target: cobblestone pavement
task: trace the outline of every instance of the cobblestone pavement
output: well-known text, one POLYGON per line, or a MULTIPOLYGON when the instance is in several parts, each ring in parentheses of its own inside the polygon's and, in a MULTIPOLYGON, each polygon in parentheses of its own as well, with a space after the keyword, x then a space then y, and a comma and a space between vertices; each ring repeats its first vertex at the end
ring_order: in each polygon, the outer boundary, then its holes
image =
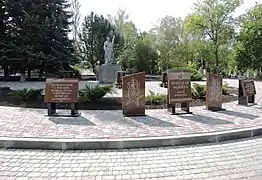
MULTIPOLYGON (((129 118, 123 117, 121 111, 81 111, 82 116, 77 118, 51 117, 44 116, 48 113, 46 109, 33 109, 25 108, 3 107, 0 108, 0 137, 54 138, 122 138, 137 137, 174 136, 230 130, 251 127, 262 126, 262 93, 259 93, 256 97, 258 105, 250 107, 237 106, 237 102, 228 103, 223 105, 228 111, 216 112, 211 112, 204 109, 204 107, 196 107, 190 108, 194 115, 186 115, 172 116, 165 110, 150 110, 146 111, 147 116, 143 117, 137 117, 129 118)), ((256 82, 257 89, 262 88, 262 82, 256 82)), ((59 111, 63 113, 71 113, 63 111, 59 111)))
MULTIPOLYGON (((211 112, 204 109, 204 107, 195 107, 190 110, 195 114, 189 115, 181 115, 177 116, 171 115, 165 110, 150 110, 146 111, 147 116, 141 117, 134 117, 128 118, 123 116, 121 111, 81 111, 82 115, 83 116, 75 118, 63 117, 46 117, 47 110, 43 109, 31 109, 25 108, 3 107, 0 108, 0 137, 54 138, 119 138, 142 137, 167 136, 176 136, 200 133, 205 133, 210 132, 262 126, 262 106, 259 105, 251 107, 236 106, 236 102, 223 105, 228 111, 216 112, 211 112)), ((63 110, 59 112, 65 113, 65 111, 63 110)))
POLYGON ((262 180, 262 139, 257 138, 255 139, 247 139, 242 141, 203 145, 190 147, 186 146, 182 147, 172 147, 148 149, 143 149, 100 151, 64 151, 24 150, 0 150, 0 180, 20 179, 27 180, 53 179, 56 180, 60 179, 69 180, 73 179, 94 180, 111 180, 154 179, 179 180, 183 179, 194 180, 226 180, 242 179, 251 180, 262 180))

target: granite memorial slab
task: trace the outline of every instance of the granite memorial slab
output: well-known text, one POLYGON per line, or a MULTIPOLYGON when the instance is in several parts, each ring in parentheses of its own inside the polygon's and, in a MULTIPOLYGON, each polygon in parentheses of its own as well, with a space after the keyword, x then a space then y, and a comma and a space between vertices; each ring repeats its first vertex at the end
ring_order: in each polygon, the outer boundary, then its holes
POLYGON ((250 105, 254 105, 256 104, 255 101, 256 90, 254 80, 250 79, 241 79, 243 80, 239 80, 239 87, 238 100, 238 104, 241 105, 249 106, 250 105))
POLYGON ((57 116, 56 111, 56 103, 70 103, 71 105, 71 116, 78 116, 78 104, 79 84, 79 80, 77 79, 48 79, 46 80, 45 91, 45 96, 44 100, 46 104, 47 102, 48 108, 48 116, 57 116))
POLYGON ((123 83, 122 92, 122 105, 123 115, 126 116, 144 116, 145 114, 145 72, 139 72, 141 73, 130 74, 132 75, 127 75, 122 78, 123 83))
POLYGON ((168 70, 167 73, 168 86, 167 84, 168 90, 167 96, 168 102, 168 111, 172 114, 180 114, 176 112, 176 104, 180 103, 181 107, 181 110, 185 112, 186 113, 191 114, 189 107, 189 103, 192 101, 191 84, 191 72, 186 70, 168 70))
POLYGON ((219 111, 226 110, 222 108, 222 83, 223 79, 222 76, 214 74, 210 73, 212 72, 207 72, 206 89, 206 106, 207 110, 215 111, 219 111))

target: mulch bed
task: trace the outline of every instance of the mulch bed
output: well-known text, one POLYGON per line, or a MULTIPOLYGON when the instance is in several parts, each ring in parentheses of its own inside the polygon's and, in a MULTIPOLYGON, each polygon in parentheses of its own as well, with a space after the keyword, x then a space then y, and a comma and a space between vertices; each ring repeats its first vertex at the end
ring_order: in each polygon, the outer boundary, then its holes
MULTIPOLYGON (((29 108, 47 108, 47 106, 44 102, 44 97, 42 96, 38 96, 40 97, 36 100, 21 100, 15 97, 12 92, 13 91, 8 88, 0 88, 0 106, 22 107, 29 108)), ((117 98, 115 97, 113 98, 104 98, 98 101, 94 102, 80 102, 79 105, 79 109, 82 110, 121 110, 122 108, 122 102, 121 98, 117 98)), ((223 103, 236 101, 238 99, 237 94, 237 89, 236 89, 229 91, 230 95, 223 95, 222 99, 223 99, 223 103)), ((204 106, 205 104, 205 100, 201 99, 193 99, 193 100, 190 104, 191 108, 193 106, 204 106)), ((165 102, 164 104, 158 105, 154 105, 146 104, 146 109, 160 109, 167 108, 167 106, 165 102)), ((60 109, 70 109, 70 104, 57 104, 57 108, 60 109)))

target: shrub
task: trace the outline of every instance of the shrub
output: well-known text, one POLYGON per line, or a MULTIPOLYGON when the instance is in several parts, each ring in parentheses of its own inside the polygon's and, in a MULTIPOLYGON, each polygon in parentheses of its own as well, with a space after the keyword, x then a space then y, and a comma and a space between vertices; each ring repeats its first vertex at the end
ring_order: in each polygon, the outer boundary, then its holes
MULTIPOLYGON (((206 85, 202 85, 194 83, 191 88, 192 93, 192 97, 195 99, 205 99, 206 97, 206 85)), ((229 90, 231 90, 231 88, 227 83, 223 85, 222 88, 222 94, 225 95, 229 95, 229 90)))
POLYGON ((228 83, 224 83, 226 84, 223 84, 222 89, 222 94, 225 95, 229 95, 229 90, 231 90, 231 88, 228 83))
POLYGON ((96 101, 102 98, 108 93, 112 93, 113 89, 113 87, 111 86, 101 86, 97 85, 94 87, 90 87, 86 85, 86 87, 84 89, 80 90, 80 91, 79 95, 87 102, 91 102, 96 101))
POLYGON ((21 100, 35 100, 40 96, 42 91, 44 90, 42 89, 27 89, 25 88, 21 90, 16 90, 13 92, 16 98, 20 99, 21 100))
POLYGON ((206 86, 204 85, 194 83, 191 87, 192 94, 192 98, 197 99, 205 99, 206 95, 206 86))
POLYGON ((192 73, 191 76, 191 81, 201 81, 203 79, 203 75, 199 72, 196 70, 194 69, 190 72, 192 73))
POLYGON ((152 91, 149 90, 150 94, 149 96, 146 96, 146 104, 151 105, 161 105, 165 103, 166 103, 167 99, 167 96, 166 95, 157 93, 157 94, 152 91))

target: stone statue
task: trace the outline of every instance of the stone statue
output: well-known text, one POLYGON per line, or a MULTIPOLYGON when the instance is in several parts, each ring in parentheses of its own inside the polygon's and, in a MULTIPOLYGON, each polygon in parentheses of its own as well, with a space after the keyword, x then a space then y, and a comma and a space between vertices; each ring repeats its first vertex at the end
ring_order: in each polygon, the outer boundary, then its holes
MULTIPOLYGON (((105 59, 105 63, 108 64, 113 64, 114 62, 114 42, 115 36, 113 35, 112 41, 110 41, 110 37, 107 37, 107 39, 104 43, 105 59)), ((110 34, 114 33, 111 30, 110 34)))

